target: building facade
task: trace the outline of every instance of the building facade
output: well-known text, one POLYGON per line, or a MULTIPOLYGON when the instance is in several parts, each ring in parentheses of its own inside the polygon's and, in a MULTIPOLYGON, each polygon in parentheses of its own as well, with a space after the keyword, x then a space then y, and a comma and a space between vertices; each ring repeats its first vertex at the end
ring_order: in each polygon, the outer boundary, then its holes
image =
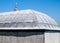
POLYGON ((43 13, 37 11, 31 10, 17 10, 17 6, 14 10, 16 11, 8 12, 0 13, 0 43, 60 43, 60 38, 59 40, 60 36, 59 38, 60 34, 60 27, 59 26, 54 19, 53 19, 47 15, 43 13), (4 30, 4 31, 3 32, 3 30, 4 30))

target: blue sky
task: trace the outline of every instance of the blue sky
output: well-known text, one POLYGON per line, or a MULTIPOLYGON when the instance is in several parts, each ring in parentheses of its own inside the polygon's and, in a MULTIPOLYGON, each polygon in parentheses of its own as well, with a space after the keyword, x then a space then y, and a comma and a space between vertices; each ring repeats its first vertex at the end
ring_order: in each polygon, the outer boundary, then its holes
POLYGON ((15 4, 17 1, 18 5, 18 8, 19 10, 30 9, 36 10, 41 12, 45 13, 57 21, 59 24, 60 26, 60 0, 0 0, 0 12, 7 12, 15 10, 14 9, 15 4))

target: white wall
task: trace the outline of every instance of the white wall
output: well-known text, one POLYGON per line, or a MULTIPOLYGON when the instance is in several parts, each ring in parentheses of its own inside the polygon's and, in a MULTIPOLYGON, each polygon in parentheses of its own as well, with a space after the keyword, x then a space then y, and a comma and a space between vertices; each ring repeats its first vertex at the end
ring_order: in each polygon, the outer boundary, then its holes
POLYGON ((46 32, 45 35, 45 43, 60 43, 60 33, 58 32, 46 32))
POLYGON ((43 43, 43 33, 42 32, 17 32, 17 33, 16 32, 13 32, 11 33, 11 32, 0 32, 0 43, 43 43), (35 35, 35 34, 38 34, 38 35, 35 35), (25 34, 26 36, 24 36, 25 34), (18 33, 18 34, 17 34, 18 33), (3 34, 3 35, 2 35, 3 34), (21 36, 22 35, 22 36, 21 36))

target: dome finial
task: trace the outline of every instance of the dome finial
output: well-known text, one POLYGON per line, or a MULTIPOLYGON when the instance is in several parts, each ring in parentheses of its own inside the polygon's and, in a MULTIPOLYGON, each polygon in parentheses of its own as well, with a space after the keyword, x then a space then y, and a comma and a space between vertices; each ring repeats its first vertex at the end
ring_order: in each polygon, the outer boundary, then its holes
POLYGON ((14 9, 14 11, 16 11, 18 10, 18 4, 17 1, 14 9))

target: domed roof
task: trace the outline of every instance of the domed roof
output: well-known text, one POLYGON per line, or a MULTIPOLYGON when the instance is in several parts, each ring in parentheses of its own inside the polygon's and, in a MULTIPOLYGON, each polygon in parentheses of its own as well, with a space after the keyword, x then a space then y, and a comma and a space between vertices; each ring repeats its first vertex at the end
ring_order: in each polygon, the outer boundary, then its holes
POLYGON ((28 10, 30 9, 26 10, 14 11, 8 12, 0 13, 0 28, 4 28, 13 29, 11 28, 18 29, 53 29, 54 30, 59 29, 59 27, 57 23, 54 21, 56 20, 54 20, 50 17, 47 15, 43 13, 32 10, 28 10))

